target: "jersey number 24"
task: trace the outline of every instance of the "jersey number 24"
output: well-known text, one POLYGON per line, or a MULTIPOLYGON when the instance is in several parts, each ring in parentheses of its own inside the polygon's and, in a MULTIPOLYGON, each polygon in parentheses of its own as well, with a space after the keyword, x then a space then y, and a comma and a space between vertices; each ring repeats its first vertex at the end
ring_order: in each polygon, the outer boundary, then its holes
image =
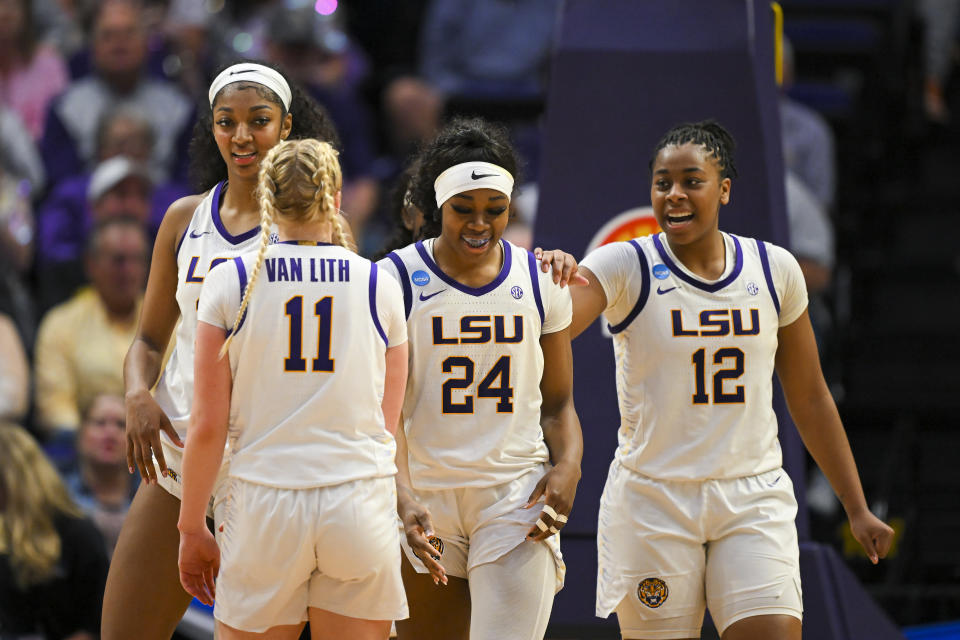
MULTIPOLYGON (((455 390, 467 389, 473 384, 475 377, 475 364, 471 358, 463 356, 451 356, 442 361, 442 369, 443 373, 453 373, 455 369, 462 369, 464 376, 448 378, 442 385, 442 413, 447 414, 472 414, 474 410, 474 396, 467 393, 462 402, 455 402, 452 395, 455 390)), ((505 355, 500 357, 487 374, 478 384, 476 394, 477 398, 498 398, 496 408, 498 413, 512 413, 514 392, 510 384, 510 356, 505 355)))

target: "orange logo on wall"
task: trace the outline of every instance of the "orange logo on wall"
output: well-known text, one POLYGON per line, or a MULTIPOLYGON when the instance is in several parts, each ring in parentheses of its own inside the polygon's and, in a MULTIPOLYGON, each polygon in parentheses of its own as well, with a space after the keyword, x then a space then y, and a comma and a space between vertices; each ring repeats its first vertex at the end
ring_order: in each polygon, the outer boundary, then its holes
POLYGON ((603 225, 591 240, 586 250, 585 254, 601 246, 609 243, 628 240, 660 232, 660 228, 656 221, 651 206, 630 209, 612 218, 603 225))

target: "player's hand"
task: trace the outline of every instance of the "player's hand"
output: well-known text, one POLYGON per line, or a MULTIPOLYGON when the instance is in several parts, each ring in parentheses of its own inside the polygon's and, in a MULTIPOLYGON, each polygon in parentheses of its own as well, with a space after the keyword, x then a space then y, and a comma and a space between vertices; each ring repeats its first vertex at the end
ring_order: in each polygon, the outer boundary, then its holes
POLYGON ((880 558, 885 558, 893 542, 894 530, 868 510, 868 508, 860 512, 849 516, 849 520, 852 534, 864 549, 868 557, 873 564, 878 564, 880 558))
POLYGON ((398 493, 398 512, 404 527, 405 535, 408 543, 415 555, 421 560, 432 576, 435 584, 447 584, 448 580, 443 567, 440 563, 442 553, 431 544, 430 539, 435 536, 432 520, 428 509, 415 500, 407 491, 401 490, 398 493))
POLYGON ((147 483, 157 484, 157 470, 153 463, 152 456, 156 457, 161 473, 166 477, 167 469, 160 441, 159 431, 164 431, 177 446, 183 447, 183 444, 169 420, 165 414, 147 390, 125 395, 126 411, 126 451, 128 467, 131 474, 136 469, 147 483))
POLYGON ((545 504, 542 508, 538 521, 532 526, 527 535, 527 539, 535 541, 542 541, 556 533, 565 525, 573 503, 581 474, 579 466, 560 462, 544 475, 533 490, 524 508, 530 508, 537 504, 542 495, 545 500, 545 504))
POLYGON ((220 553, 213 534, 204 526, 197 531, 188 533, 181 531, 178 562, 180 581, 186 591, 206 605, 212 606, 215 598, 215 580, 219 572, 220 562, 220 553))
POLYGON ((553 271, 552 275, 554 283, 559 284, 561 288, 568 284, 572 286, 583 285, 588 285, 589 281, 578 273, 579 266, 573 256, 558 249, 545 251, 539 247, 533 250, 534 255, 540 262, 542 272, 547 273, 552 267, 553 271))

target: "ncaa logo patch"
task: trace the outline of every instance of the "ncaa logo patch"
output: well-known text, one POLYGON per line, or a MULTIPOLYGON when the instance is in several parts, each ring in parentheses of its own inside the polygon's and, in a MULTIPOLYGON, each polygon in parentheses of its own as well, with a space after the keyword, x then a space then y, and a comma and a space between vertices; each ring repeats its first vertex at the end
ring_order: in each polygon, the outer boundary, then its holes
POLYGON ((669 591, 667 585, 661 578, 646 578, 639 583, 637 591, 638 599, 647 606, 651 608, 659 608, 668 599, 669 591))
POLYGON ((652 268, 652 272, 655 278, 662 280, 666 279, 670 273, 669 269, 666 265, 662 264, 657 264, 652 268))
POLYGON ((419 286, 424 286, 428 284, 431 279, 429 275, 426 271, 422 270, 417 270, 412 274, 411 279, 413 283, 419 286))
POLYGON ((755 282, 751 281, 746 284, 746 289, 749 294, 756 296, 759 292, 759 288, 755 282))
POLYGON ((523 293, 523 289, 519 286, 512 287, 510 292, 513 297, 518 300, 522 299, 523 293))

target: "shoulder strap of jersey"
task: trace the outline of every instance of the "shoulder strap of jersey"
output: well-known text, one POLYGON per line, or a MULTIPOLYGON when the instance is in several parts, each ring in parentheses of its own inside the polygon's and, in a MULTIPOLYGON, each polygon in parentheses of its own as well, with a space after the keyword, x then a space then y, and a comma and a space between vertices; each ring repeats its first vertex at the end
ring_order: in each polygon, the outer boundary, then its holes
POLYGON ((382 327, 378 314, 376 301, 377 295, 377 288, 378 268, 375 263, 371 263, 369 281, 369 306, 374 325, 381 338, 383 339, 385 346, 389 346, 387 337, 382 327))
POLYGON ((179 252, 187 236, 193 226, 194 226, 197 215, 207 204, 210 199, 222 183, 218 183, 198 204, 195 208, 190 217, 177 244, 174 257, 176 261, 179 257, 179 252))
POLYGON ((405 313, 405 317, 409 319, 412 306, 412 291, 408 272, 403 261, 394 250, 386 255, 393 263, 397 269, 403 293, 405 313))
POLYGON ((613 334, 621 332, 627 328, 641 311, 645 305, 650 293, 650 276, 648 264, 644 253, 638 242, 633 238, 629 242, 636 251, 639 263, 642 280, 641 286, 641 290, 636 303, 630 312, 623 321, 614 326, 608 324, 609 331, 613 334))
POLYGON ((529 274, 531 279, 532 288, 535 301, 539 314, 540 320, 542 325, 545 319, 545 314, 539 282, 539 270, 536 258, 532 252, 527 251, 528 257, 529 274))
POLYGON ((775 289, 768 255, 766 249, 765 243, 761 240, 755 239, 764 276, 776 311, 779 317, 781 309, 778 297, 775 289))

